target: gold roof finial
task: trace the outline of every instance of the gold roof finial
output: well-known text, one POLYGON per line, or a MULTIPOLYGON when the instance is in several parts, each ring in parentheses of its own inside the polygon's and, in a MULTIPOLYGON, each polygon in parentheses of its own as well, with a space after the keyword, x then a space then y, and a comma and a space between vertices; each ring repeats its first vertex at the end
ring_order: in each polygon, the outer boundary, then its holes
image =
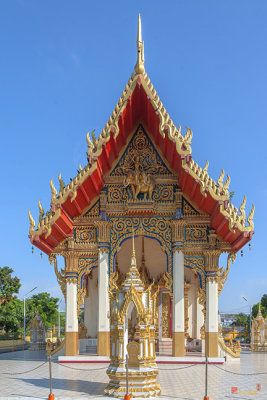
POLYGON ((138 22, 137 41, 137 61, 135 66, 135 70, 136 74, 141 74, 145 71, 144 64, 144 41, 142 41, 142 36, 141 17, 139 12, 138 17, 138 22))

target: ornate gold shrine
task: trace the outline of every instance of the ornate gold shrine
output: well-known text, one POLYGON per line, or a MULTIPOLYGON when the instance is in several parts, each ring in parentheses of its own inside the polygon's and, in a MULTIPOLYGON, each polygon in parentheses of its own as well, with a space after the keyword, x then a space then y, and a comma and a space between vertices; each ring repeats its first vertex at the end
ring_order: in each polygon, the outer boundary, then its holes
POLYGON ((124 397, 126 393, 126 356, 128 353, 128 384, 131 397, 155 397, 161 394, 160 385, 155 381, 159 370, 156 363, 155 342, 155 326, 157 318, 156 313, 156 299, 158 294, 158 290, 154 292, 151 285, 146 289, 140 278, 139 272, 136 266, 135 252, 133 247, 133 253, 129 270, 123 283, 121 290, 116 287, 116 278, 113 279, 113 289, 109 290, 110 298, 110 346, 111 350, 109 367, 107 371, 110 381, 104 392, 107 395, 115 397, 124 397), (136 321, 139 331, 138 339, 134 340, 128 330, 130 316, 135 309, 136 313, 136 321))
POLYGON ((257 317, 252 320, 252 326, 251 345, 251 351, 267 351, 267 318, 264 318, 261 312, 261 306, 259 303, 259 310, 257 316, 257 317))

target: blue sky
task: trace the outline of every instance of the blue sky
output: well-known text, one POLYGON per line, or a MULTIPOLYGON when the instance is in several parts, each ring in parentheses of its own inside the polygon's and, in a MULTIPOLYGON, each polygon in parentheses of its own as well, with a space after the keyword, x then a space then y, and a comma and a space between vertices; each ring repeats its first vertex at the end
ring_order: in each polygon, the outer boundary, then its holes
MULTIPOLYGON (((38 220, 38 199, 47 210, 51 199, 49 181, 61 172, 65 181, 75 176, 79 163, 86 164, 86 132, 93 129, 100 133, 135 67, 136 55, 137 14, 141 12, 145 45, 146 70, 163 103, 175 123, 190 127, 194 133, 192 142, 193 158, 202 166, 209 160, 209 173, 216 181, 222 167, 231 177, 230 189, 235 192, 233 203, 238 207, 246 193, 248 210, 255 203, 255 234, 252 241, 252 251, 245 247, 243 258, 239 254, 219 300, 220 311, 248 311, 243 295, 253 304, 267 291, 267 280, 265 247, 267 184, 266 174, 267 94, 267 1, 156 1, 74 1, 0 0, 0 48, 1 52, 0 75, 1 189, 0 203, 2 232, 1 237, 1 266, 10 265, 22 282, 20 297, 34 287, 62 298, 53 272, 46 256, 41 259, 38 249, 31 253, 31 245, 28 239, 28 208, 38 220)), ((221 261, 225 266, 225 257, 221 261)))

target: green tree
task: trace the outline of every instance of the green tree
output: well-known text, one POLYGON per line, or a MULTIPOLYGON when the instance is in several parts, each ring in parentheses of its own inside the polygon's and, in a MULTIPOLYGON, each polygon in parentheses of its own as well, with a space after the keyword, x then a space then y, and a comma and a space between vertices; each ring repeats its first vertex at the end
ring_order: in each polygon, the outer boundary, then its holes
POLYGON ((261 299, 261 306, 267 309, 267 294, 264 294, 261 299))
POLYGON ((245 326, 249 324, 249 316, 243 313, 240 313, 236 315, 236 320, 234 324, 237 326, 245 326))
POLYGON ((11 332, 15 333, 17 332, 22 328, 23 324, 23 301, 20 300, 16 298, 6 303, 1 307, 0 324, 5 330, 7 332, 11 332))
POLYGON ((43 292, 38 294, 34 295, 26 301, 26 322, 28 326, 37 313, 38 311, 45 323, 46 327, 50 327, 54 324, 57 324, 58 318, 57 304, 59 300, 58 298, 51 297, 49 293, 43 292))
MULTIPOLYGON (((266 318, 267 316, 267 294, 264 294, 261 299, 260 304, 261 302, 261 311, 264 318, 266 318)), ((252 308, 252 316, 254 319, 257 315, 259 310, 259 303, 255 304, 254 304, 252 308)))
POLYGON ((14 272, 12 268, 6 266, 4 267, 0 267, 0 307, 7 303, 17 297, 16 296, 16 295, 19 291, 19 289, 21 285, 19 280, 16 276, 12 278, 11 274, 14 272))
POLYGON ((21 322, 21 301, 17 299, 16 295, 19 291, 21 285, 19 280, 16 276, 12 278, 13 269, 9 267, 5 266, 0 268, 0 327, 5 329, 7 333, 11 331, 17 332, 20 326, 21 322))

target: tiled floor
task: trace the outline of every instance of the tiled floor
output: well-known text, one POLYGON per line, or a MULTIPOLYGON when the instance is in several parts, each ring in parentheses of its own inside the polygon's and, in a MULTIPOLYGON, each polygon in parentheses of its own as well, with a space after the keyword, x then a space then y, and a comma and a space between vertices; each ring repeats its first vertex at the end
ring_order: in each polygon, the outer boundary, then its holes
MULTIPOLYGON (((209 365, 209 374, 208 394, 211 400, 228 399, 240 399, 244 400, 251 399, 267 400, 267 353, 263 354, 257 353, 242 353, 241 363, 236 362, 228 363, 222 366, 209 365), (231 387, 237 387, 240 394, 231 394, 231 387), (256 375, 236 375, 241 373, 245 374, 266 372, 266 374, 256 375), (256 391, 256 384, 261 384, 261 391, 256 391), (231 371, 237 374, 223 371, 225 370, 231 371)), ((47 399, 49 392, 49 378, 48 363, 41 365, 45 360, 45 353, 32 351, 0 354, 0 399, 14 398, 47 399), (25 372, 37 367, 40 367, 30 372, 25 372)), ((59 364, 55 362, 52 366, 53 384, 53 392, 57 399, 82 399, 91 398, 104 399, 103 393, 108 381, 106 373, 107 364, 59 364)), ((198 400, 204 397, 205 365, 196 365, 188 367, 187 365, 161 365, 159 367, 159 376, 158 380, 162 389, 162 398, 169 399, 198 400)))

